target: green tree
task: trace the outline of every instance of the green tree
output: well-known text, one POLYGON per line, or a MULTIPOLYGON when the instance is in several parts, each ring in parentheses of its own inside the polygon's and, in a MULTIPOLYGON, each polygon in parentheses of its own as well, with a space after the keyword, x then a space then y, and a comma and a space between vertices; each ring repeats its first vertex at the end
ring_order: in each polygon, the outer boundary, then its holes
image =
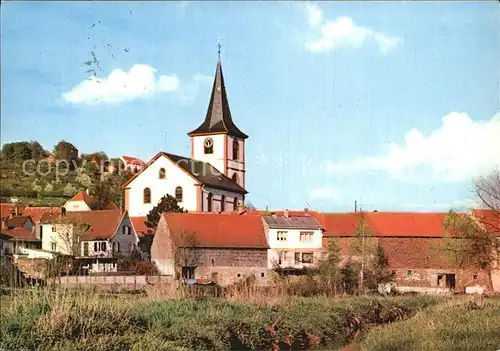
POLYGON ((51 183, 47 183, 44 189, 45 192, 48 193, 49 193, 53 191, 53 185, 51 183))
POLYGON ((97 202, 97 206, 100 210, 108 208, 110 202, 112 202, 115 198, 115 193, 117 190, 114 185, 110 177, 103 177, 103 179, 98 179, 93 182, 91 190, 92 195, 96 198, 97 202))
POLYGON ((32 158, 32 150, 30 142, 22 141, 24 142, 17 142, 7 143, 3 145, 2 150, 2 157, 10 161, 19 161, 28 160, 32 158))
POLYGON ((376 245, 373 264, 373 269, 372 274, 374 279, 374 283, 378 285, 380 283, 385 283, 389 280, 390 276, 388 269, 389 267, 389 260, 385 252, 384 248, 380 245, 376 245))
POLYGON ((369 226, 363 213, 361 213, 360 220, 355 232, 355 236, 350 246, 350 254, 356 258, 360 263, 359 280, 359 289, 364 290, 364 280, 365 274, 373 268, 373 257, 374 257, 377 245, 371 234, 369 226))
POLYGON ((43 148, 39 142, 35 141, 31 141, 30 144, 31 154, 31 158, 38 160, 42 159, 48 156, 49 153, 43 148))
POLYGON ((450 236, 444 239, 444 243, 439 249, 456 265, 460 267, 474 267, 481 269, 489 270, 500 267, 500 168, 485 176, 479 178, 475 183, 475 190, 480 207, 487 209, 473 216, 462 214, 455 211, 450 211, 445 220, 444 226, 450 236))
POLYGON ((340 249, 337 244, 335 240, 328 240, 327 253, 326 258, 319 261, 319 270, 320 274, 323 284, 327 291, 329 295, 335 295, 337 292, 337 287, 339 283, 340 277, 340 270, 338 266, 340 262, 340 249))
POLYGON ((76 194, 77 190, 71 183, 67 183, 63 190, 64 195, 68 196, 72 196, 76 194))
POLYGON ((67 160, 70 166, 70 169, 74 169, 75 164, 78 160, 78 149, 72 144, 63 140, 62 139, 54 148, 54 154, 57 160, 67 160))
POLYGON ((156 228, 157 225, 161 217, 162 213, 167 212, 181 213, 185 213, 188 211, 178 205, 177 201, 174 197, 169 194, 162 197, 156 206, 148 213, 147 218, 147 225, 152 228, 156 228))
MULTIPOLYGON (((148 213, 146 222, 147 226, 155 230, 161 217, 162 213, 166 212, 183 213, 187 213, 187 211, 178 205, 177 200, 172 196, 168 194, 162 197, 157 205, 148 213)), ((153 233, 142 236, 139 240, 139 246, 143 252, 147 253, 150 258, 151 252, 151 246, 154 238, 154 234, 153 233)))

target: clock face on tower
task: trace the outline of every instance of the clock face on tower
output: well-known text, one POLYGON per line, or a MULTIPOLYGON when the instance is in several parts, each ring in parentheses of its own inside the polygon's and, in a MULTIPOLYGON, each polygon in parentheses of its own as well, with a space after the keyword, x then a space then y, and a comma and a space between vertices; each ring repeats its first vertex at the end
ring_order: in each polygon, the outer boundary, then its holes
POLYGON ((213 145, 213 140, 211 138, 207 138, 206 140, 205 138, 204 144, 206 148, 211 148, 213 145))

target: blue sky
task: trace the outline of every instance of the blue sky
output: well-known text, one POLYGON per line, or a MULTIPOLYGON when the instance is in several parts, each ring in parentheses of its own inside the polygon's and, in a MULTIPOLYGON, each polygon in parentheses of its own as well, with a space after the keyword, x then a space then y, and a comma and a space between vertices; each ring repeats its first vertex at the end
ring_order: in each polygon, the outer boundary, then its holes
POLYGON ((472 204, 472 178, 500 165, 499 64, 499 5, 495 2, 328 2, 310 3, 286 2, 8 2, 1 4, 2 46, 1 141, 37 140, 50 150, 62 138, 75 144, 82 154, 103 150, 110 156, 133 155, 147 161, 160 150, 189 156, 189 140, 186 133, 199 125, 205 116, 217 58, 216 44, 219 37, 222 45, 222 62, 232 115, 238 127, 250 136, 246 147, 248 199, 259 208, 311 208, 327 211, 351 211, 355 200, 368 210, 438 211, 472 204), (125 91, 115 84, 125 81, 131 88, 125 91), (89 68, 95 69, 96 78, 89 79, 89 68), (92 51, 99 63, 83 64, 93 60, 92 51))

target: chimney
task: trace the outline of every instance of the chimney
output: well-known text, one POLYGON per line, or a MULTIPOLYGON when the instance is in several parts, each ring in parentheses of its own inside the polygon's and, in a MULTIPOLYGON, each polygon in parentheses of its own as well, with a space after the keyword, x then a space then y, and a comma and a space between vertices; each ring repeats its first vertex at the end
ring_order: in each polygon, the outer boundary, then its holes
POLYGON ((289 213, 288 209, 285 209, 284 212, 284 217, 287 218, 289 217, 289 213))

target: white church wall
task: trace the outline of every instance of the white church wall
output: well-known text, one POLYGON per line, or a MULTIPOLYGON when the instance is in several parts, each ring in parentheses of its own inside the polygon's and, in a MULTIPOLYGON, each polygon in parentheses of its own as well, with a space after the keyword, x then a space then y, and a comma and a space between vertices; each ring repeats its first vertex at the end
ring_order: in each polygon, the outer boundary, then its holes
POLYGON ((161 156, 148 167, 129 184, 128 212, 131 217, 142 216, 146 216, 165 194, 169 194, 175 197, 175 190, 177 186, 181 186, 183 190, 183 201, 178 204, 189 211, 196 211, 197 207, 197 196, 196 192, 199 188, 195 186, 196 181, 182 169, 170 160, 164 156, 161 156), (145 188, 150 188, 151 192, 151 203, 143 203, 143 193, 145 188), (165 168, 166 172, 165 179, 159 179, 159 172, 161 168, 165 168))

